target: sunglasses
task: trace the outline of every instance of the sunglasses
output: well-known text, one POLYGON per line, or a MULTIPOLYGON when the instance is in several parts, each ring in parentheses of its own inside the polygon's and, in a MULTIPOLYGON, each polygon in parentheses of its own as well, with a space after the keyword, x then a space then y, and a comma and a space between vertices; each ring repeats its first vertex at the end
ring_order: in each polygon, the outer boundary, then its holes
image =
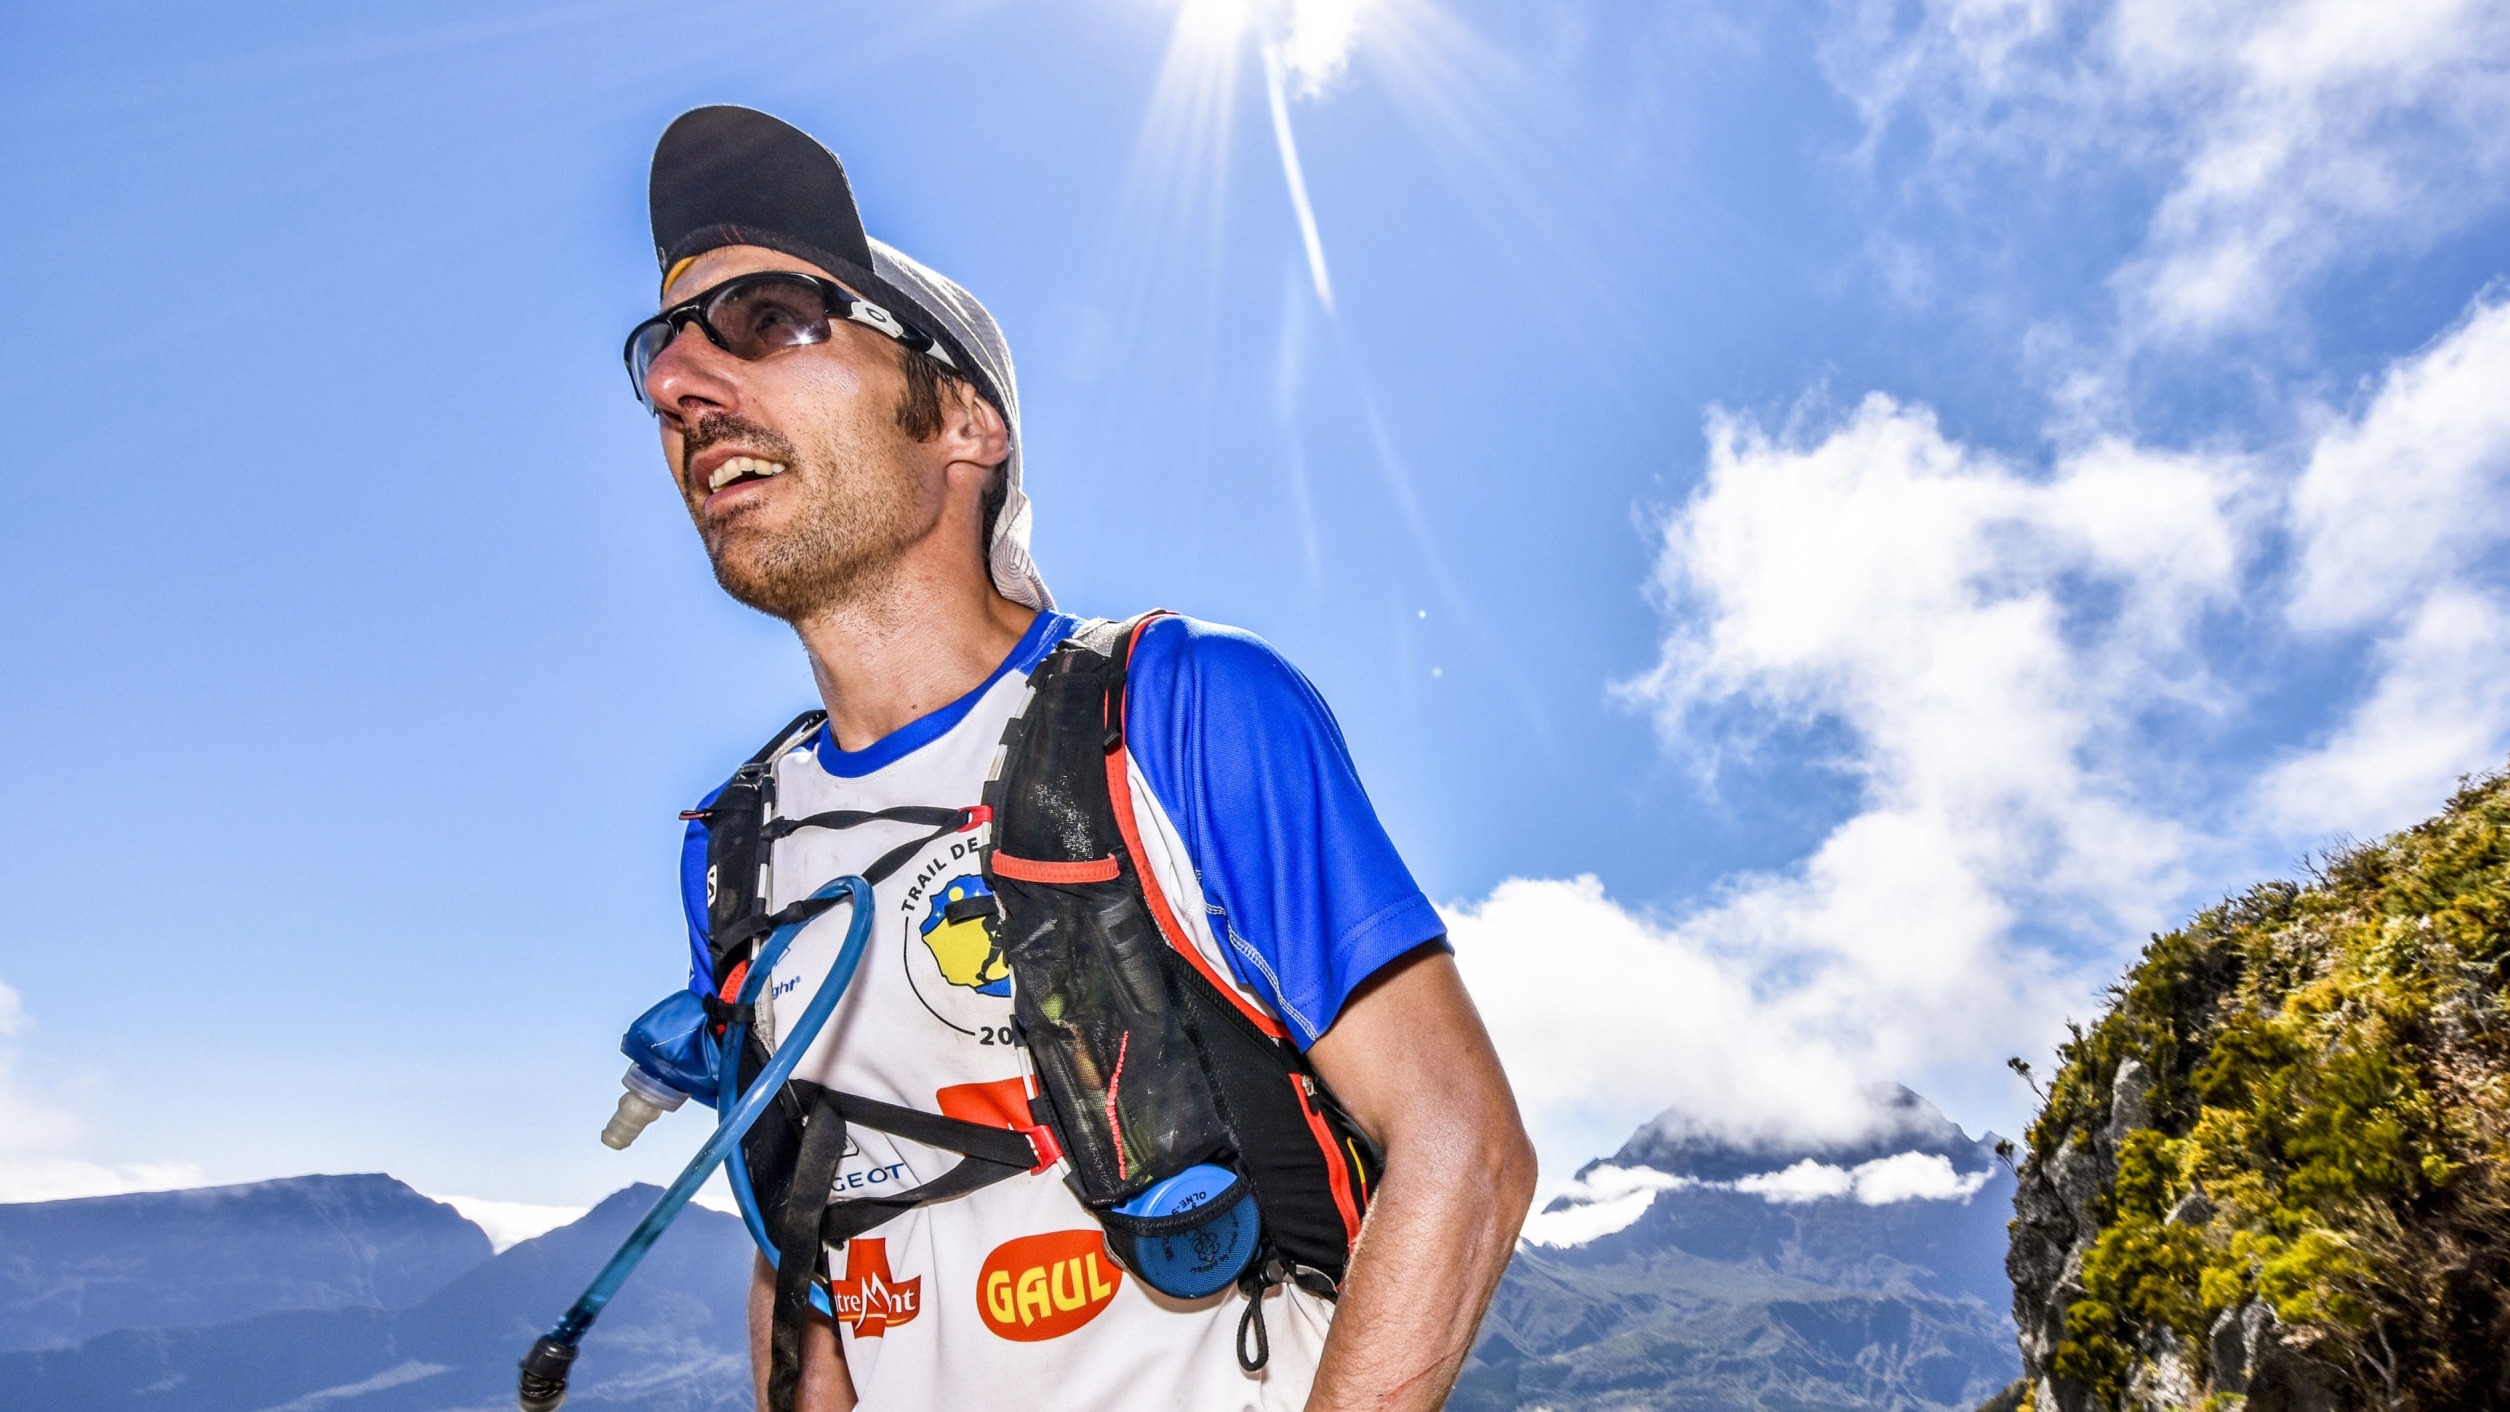
POLYGON ((745 361, 756 361, 782 349, 824 342, 831 336, 831 321, 839 318, 869 327, 956 370, 958 362, 938 338, 899 320, 884 308, 859 297, 833 281, 797 272, 769 271, 738 276, 714 286, 639 323, 627 338, 623 355, 636 397, 650 411, 657 411, 646 390, 651 364, 692 323, 717 347, 745 361))

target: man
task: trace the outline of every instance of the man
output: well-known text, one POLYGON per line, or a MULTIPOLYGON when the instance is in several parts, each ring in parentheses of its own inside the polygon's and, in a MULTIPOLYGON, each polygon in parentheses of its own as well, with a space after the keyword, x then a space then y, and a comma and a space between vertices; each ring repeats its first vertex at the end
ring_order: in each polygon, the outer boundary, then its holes
MULTIPOLYGON (((1128 805, 1185 941, 1250 1011, 1279 1028, 1382 1154, 1383 1168, 1336 1300, 1284 1283, 1260 1293, 1269 1357, 1245 1370, 1239 1300, 1169 1298, 1102 1257, 1093 1217, 1051 1167, 913 1210, 826 1252, 830 1308, 802 1332, 798 1404, 811 1409, 976 1407, 1430 1409, 1444 1402, 1531 1197, 1534 1163, 1504 1076, 1447 951, 1438 918, 1399 861, 1360 788, 1337 727, 1310 684, 1254 637, 1170 616, 1141 630, 1122 692, 1134 771, 1128 805)), ((1030 671, 1078 625, 1054 607, 1029 554, 1016 396, 1008 352, 988 313, 958 285, 865 235, 837 159, 800 130, 745 108, 686 113, 660 140, 651 181, 664 312, 630 338, 630 372, 657 419, 664 456, 725 592, 796 629, 827 711, 826 724, 772 758, 778 817, 969 804, 979 798, 1030 671)), ((1009 973, 970 903, 987 889, 966 838, 880 821, 792 833, 773 842, 772 908, 910 845, 877 885, 873 950, 796 1077, 905 1108, 965 1114, 1022 1077, 1009 973)), ((833 1185, 847 1192, 930 1181, 953 1156, 873 1129, 850 1129, 833 1185)), ((708 990, 706 824, 698 822, 685 871, 701 988, 708 990)), ((762 1258, 752 1296, 753 1345, 764 1403, 775 1275, 762 1258)))

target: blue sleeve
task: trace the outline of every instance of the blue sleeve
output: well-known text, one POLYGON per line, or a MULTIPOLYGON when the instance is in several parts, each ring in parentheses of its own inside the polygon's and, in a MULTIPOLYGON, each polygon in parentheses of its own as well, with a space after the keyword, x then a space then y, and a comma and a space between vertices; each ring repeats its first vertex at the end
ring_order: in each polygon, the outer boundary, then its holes
MULTIPOLYGON (((690 989, 706 996, 714 991, 709 936, 707 871, 710 834, 703 818, 687 822, 680 860, 680 890, 691 950, 690 989)), ((720 786, 700 801, 699 810, 710 808, 721 791, 720 786)))
POLYGON ((1328 1030, 1353 991, 1383 964, 1444 934, 1443 923, 1400 859, 1360 783, 1340 729, 1314 686, 1263 640, 1234 629, 1173 617, 1159 620, 1143 633, 1130 664, 1127 697, 1127 743, 1150 788, 1181 835, 1211 910, 1209 921, 1240 981, 1269 999, 1305 1047, 1328 1030))

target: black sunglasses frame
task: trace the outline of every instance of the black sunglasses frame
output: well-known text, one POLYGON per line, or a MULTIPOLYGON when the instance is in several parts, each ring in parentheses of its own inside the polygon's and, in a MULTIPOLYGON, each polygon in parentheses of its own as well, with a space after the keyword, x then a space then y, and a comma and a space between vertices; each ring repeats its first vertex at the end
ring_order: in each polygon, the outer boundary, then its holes
MULTIPOLYGON (((665 327, 671 334, 655 347, 652 357, 659 356, 686 326, 694 324, 715 347, 742 358, 709 319, 707 309, 738 290, 768 283, 788 283, 808 287, 820 295, 828 317, 860 324, 930 357, 958 374, 959 361, 942 339, 896 317, 889 310, 858 295, 837 282, 798 271, 769 270, 735 276, 664 309, 632 327, 621 352, 639 404, 659 415, 644 386, 652 358, 639 368, 637 346, 651 328, 665 327)), ((786 343, 743 359, 752 362, 784 348, 804 345, 786 343)))

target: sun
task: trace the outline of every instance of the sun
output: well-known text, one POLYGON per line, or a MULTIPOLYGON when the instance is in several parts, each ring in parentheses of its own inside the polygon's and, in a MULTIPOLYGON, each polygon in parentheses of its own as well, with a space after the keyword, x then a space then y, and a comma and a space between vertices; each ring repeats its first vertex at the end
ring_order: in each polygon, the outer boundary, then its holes
POLYGON ((1179 0, 1168 77, 1190 72, 1196 76, 1180 86, 1163 81, 1163 96, 1190 88, 1192 106, 1208 115, 1226 107, 1226 94, 1243 42, 1251 38, 1260 56, 1271 126, 1316 296, 1330 314, 1335 303, 1317 220, 1305 180, 1290 117, 1290 97, 1319 95, 1345 70, 1368 0, 1179 0))
POLYGON ((1355 42, 1370 0, 1180 0, 1177 24, 1180 40, 1205 49, 1231 50, 1251 34, 1283 67, 1298 91, 1307 95, 1321 90, 1343 71, 1355 42))
POLYGON ((1177 23, 1179 39, 1202 47, 1231 48, 1252 28, 1256 19, 1257 0, 1182 0, 1177 23))

